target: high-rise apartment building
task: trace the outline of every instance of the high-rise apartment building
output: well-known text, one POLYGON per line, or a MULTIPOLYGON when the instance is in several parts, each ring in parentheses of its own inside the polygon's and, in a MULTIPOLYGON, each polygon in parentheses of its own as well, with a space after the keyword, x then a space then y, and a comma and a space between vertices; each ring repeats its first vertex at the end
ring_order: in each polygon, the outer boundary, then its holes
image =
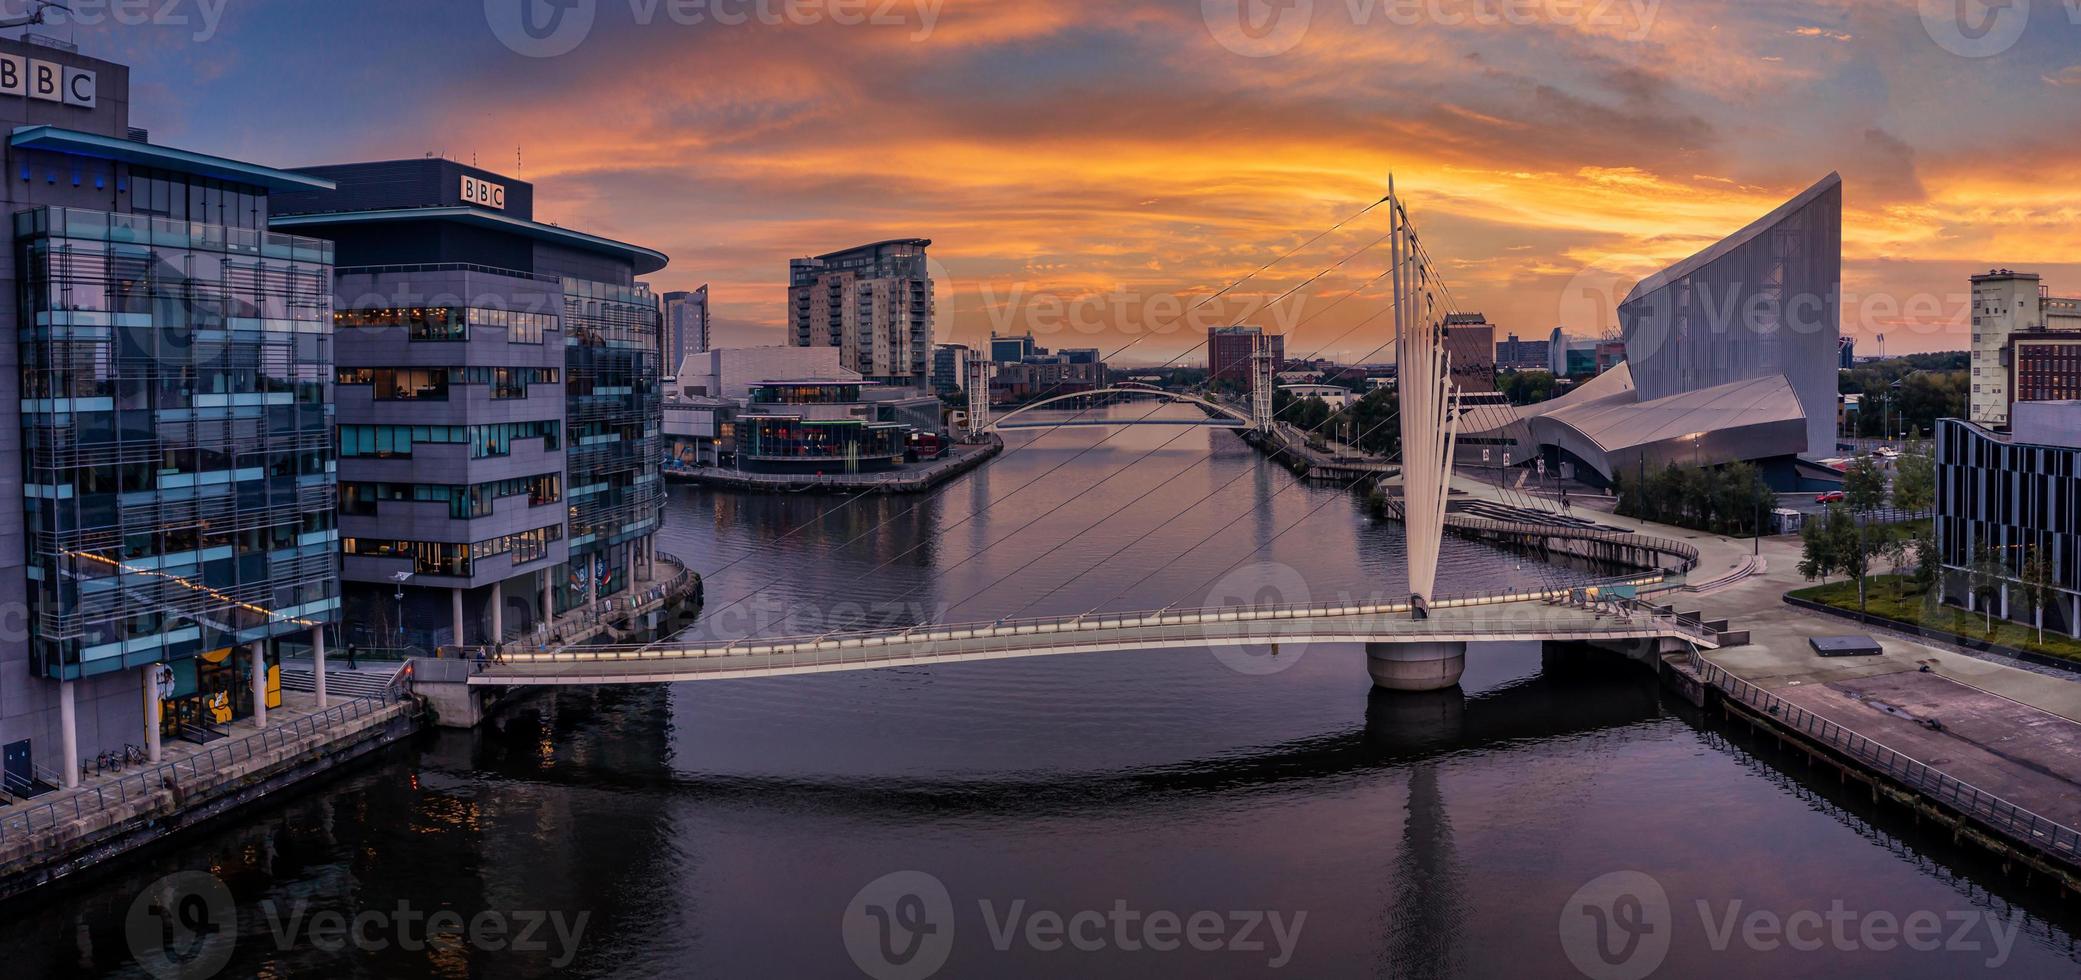
POLYGON ((1453 384, 1464 393, 1495 392, 1495 354, 1494 329, 1481 313, 1447 314, 1445 325, 1445 346, 1450 358, 1450 374, 1453 384))
POLYGON ((2033 393, 2068 388, 2081 377, 2061 377, 2063 364, 2071 363, 2061 353, 2072 349, 2060 341, 2081 334, 2081 299, 2053 296, 2038 275, 1999 269, 1971 277, 1973 302, 1969 419, 1976 424, 1996 428, 2008 426, 2011 405, 2018 400, 2039 400, 2033 393), (2028 391, 2018 391, 2027 363, 2030 382, 2028 391))
POLYGON ((1285 344, 1283 335, 1273 334, 1267 337, 1259 326, 1239 326, 1209 328, 1207 344, 1209 380, 1226 380, 1245 385, 1250 383, 1252 359, 1259 337, 1266 337, 1270 349, 1275 370, 1285 361, 1285 344))
POLYGON ((966 390, 970 360, 975 354, 968 346, 960 344, 940 344, 935 346, 932 376, 932 389, 935 394, 946 395, 966 390))
POLYGON ((709 350, 712 346, 709 306, 709 286, 705 283, 692 291, 673 291, 662 294, 662 370, 672 373, 687 356, 709 350))
POLYGON ((534 220, 530 184, 441 158, 310 167, 338 189, 282 197, 272 225, 330 239, 338 249, 335 313, 342 574, 352 638, 369 644, 431 646, 495 643, 567 610, 630 592, 632 582, 651 569, 663 502, 659 303, 638 277, 664 268, 666 256, 653 250, 534 220))
POLYGON ((21 636, 0 644, 0 777, 15 794, 41 775, 76 783, 83 757, 207 728, 279 705, 278 657, 320 641, 339 616, 331 425, 330 243, 268 231, 271 194, 330 187, 320 178, 157 145, 131 126, 129 68, 48 45, 0 39, 0 57, 43 89, 0 91, 0 114, 11 131, 4 198, 11 240, 0 266, 0 350, 8 364, 0 379, 0 497, 22 504, 0 508, 0 606, 20 611, 21 636))
POLYGON ((927 238, 883 241, 814 257, 790 260, 790 343, 797 347, 826 346, 841 349, 841 364, 870 380, 883 384, 925 387, 930 382, 934 315, 933 283, 926 263, 927 238))

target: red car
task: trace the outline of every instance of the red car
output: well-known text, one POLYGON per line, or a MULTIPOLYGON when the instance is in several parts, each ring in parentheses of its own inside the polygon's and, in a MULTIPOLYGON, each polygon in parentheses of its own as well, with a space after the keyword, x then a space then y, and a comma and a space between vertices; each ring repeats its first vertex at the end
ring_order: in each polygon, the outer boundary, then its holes
POLYGON ((1826 504, 1830 503, 1841 502, 1846 499, 1846 492, 1838 490, 1825 492, 1816 496, 1815 501, 1818 504, 1826 504))

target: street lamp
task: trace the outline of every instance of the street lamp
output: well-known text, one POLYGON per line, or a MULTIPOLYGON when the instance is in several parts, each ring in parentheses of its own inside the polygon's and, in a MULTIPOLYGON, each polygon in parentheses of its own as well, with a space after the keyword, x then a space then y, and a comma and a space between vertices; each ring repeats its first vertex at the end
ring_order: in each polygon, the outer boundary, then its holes
POLYGON ((400 649, 406 646, 402 613, 403 588, 404 584, 414 577, 415 573, 408 571, 400 571, 392 574, 391 579, 396 583, 394 595, 397 620, 396 624, 398 645, 400 649))

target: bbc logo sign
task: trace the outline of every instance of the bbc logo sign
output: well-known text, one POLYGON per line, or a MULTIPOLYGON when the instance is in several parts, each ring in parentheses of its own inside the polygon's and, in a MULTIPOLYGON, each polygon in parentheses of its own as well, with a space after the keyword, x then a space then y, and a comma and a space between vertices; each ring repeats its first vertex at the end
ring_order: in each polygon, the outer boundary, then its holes
POLYGON ((0 94, 9 95, 94 109, 97 103, 96 75, 94 71, 11 54, 0 54, 0 94))
POLYGON ((461 177, 461 197, 464 202, 501 210, 505 208, 506 189, 504 185, 465 175, 461 177))

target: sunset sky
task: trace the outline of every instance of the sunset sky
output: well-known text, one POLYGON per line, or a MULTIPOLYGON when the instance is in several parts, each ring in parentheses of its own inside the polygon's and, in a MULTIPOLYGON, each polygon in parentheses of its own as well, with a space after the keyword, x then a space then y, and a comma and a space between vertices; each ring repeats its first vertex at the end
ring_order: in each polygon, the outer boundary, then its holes
MULTIPOLYGON (((1598 334, 1632 281, 1739 228, 1834 169, 1845 178, 1845 328, 1868 354, 1885 331, 1890 352, 1964 347, 1966 275, 1998 265, 2042 272, 2056 293, 2081 291, 2081 0, 2020 0, 1989 12, 1975 0, 1287 0, 1285 8, 1244 0, 1260 29, 1243 31, 1233 0, 989 2, 716 0, 671 11, 672 0, 583 0, 548 44, 570 51, 530 58, 502 41, 519 0, 173 0, 186 23, 49 27, 91 54, 134 65, 133 119, 159 142, 284 166, 444 154, 534 181, 540 218, 663 249, 673 263, 650 281, 661 290, 710 283, 722 343, 781 343, 787 258, 885 238, 929 236, 939 269, 939 340, 977 342, 992 329, 1035 330, 1051 346, 1099 346, 1125 362, 1161 362, 1204 339, 1179 313, 1380 197, 1392 171, 1462 309, 1485 311, 1501 332, 1598 334), (1954 1, 1988 28, 1972 37, 1946 11, 1954 1), (853 10, 890 23, 833 23, 853 10)), ((1363 359, 1387 339, 1378 311, 1381 250, 1362 253, 1273 309, 1266 302, 1385 234, 1384 208, 1315 243, 1195 315, 1287 328, 1289 353, 1363 359)))

